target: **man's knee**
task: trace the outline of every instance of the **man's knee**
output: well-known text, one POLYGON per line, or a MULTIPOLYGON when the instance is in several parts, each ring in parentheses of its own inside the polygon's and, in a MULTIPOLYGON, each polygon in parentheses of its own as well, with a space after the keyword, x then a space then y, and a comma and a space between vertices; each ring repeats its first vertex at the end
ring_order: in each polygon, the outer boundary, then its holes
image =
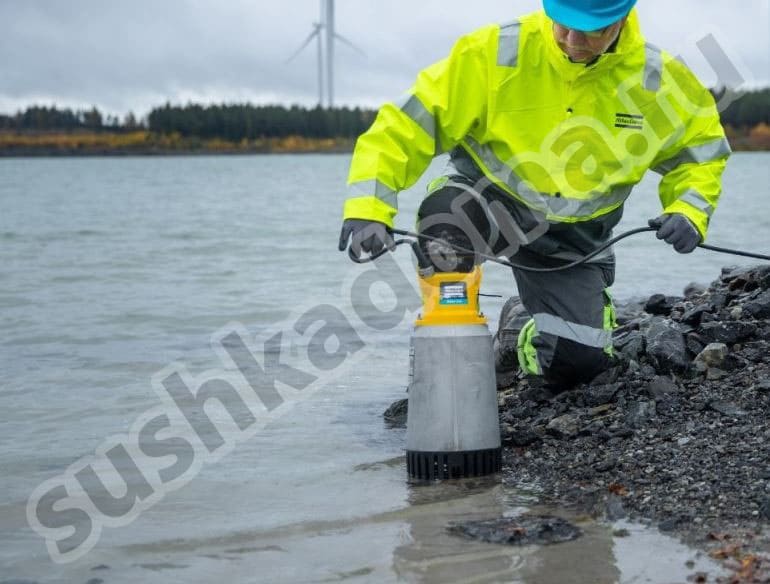
POLYGON ((439 272, 471 272, 476 262, 475 251, 483 251, 479 247, 484 247, 489 229, 488 221, 479 202, 470 192, 466 186, 459 183, 450 182, 428 195, 421 205, 418 212, 418 229, 419 233, 442 241, 421 240, 421 248, 439 272), (467 251, 459 251, 454 246, 458 246, 467 251))
POLYGON ((563 385, 573 386, 579 383, 588 382, 610 366, 612 360, 604 349, 585 345, 567 339, 559 338, 556 343, 552 359, 549 365, 543 369, 543 375, 549 381, 563 385))

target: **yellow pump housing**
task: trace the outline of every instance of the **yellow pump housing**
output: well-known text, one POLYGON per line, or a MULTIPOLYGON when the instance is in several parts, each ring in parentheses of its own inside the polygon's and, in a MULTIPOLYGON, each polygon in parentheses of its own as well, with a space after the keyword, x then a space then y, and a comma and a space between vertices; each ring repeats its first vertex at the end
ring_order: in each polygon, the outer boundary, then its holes
POLYGON ((415 326, 446 326, 487 324, 487 319, 479 310, 479 293, 482 277, 481 267, 477 265, 471 273, 436 273, 428 277, 420 277, 419 281, 423 302, 423 314, 415 321, 415 326))

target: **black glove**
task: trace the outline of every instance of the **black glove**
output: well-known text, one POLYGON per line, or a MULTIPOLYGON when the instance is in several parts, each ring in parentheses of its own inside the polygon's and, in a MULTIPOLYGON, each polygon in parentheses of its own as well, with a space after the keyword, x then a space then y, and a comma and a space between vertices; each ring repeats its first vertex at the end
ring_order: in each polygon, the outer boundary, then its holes
POLYGON ((376 256, 386 248, 392 251, 395 247, 395 245, 390 228, 380 222, 368 220, 352 219, 346 219, 343 224, 340 235, 339 246, 339 251, 345 251, 348 246, 348 240, 351 239, 351 248, 354 254, 360 257, 362 251, 376 256))
POLYGON ((701 237, 698 231, 688 218, 683 215, 678 213, 663 215, 655 219, 649 220, 649 226, 657 230, 656 237, 661 239, 672 245, 677 252, 683 254, 691 253, 701 242, 701 237))

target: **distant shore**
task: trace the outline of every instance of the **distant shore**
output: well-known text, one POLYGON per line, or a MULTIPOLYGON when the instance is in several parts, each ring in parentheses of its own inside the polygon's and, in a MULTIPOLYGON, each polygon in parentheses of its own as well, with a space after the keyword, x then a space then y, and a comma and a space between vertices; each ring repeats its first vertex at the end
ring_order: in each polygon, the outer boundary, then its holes
MULTIPOLYGON (((352 153, 355 143, 355 138, 313 138, 301 136, 272 137, 252 140, 230 141, 218 138, 207 139, 182 136, 178 133, 164 134, 139 129, 134 131, 84 131, 62 132, 34 131, 0 131, 0 157, 17 157, 94 156, 126 156, 221 155, 248 154, 303 154, 326 153, 352 153)), ((726 131, 734 151, 770 151, 770 128, 764 123, 753 128, 737 129, 727 126, 726 131)))
POLYGON ((101 156, 153 156, 198 155, 348 153, 353 151, 355 140, 342 138, 320 139, 295 136, 249 140, 234 142, 218 139, 205 139, 181 136, 177 134, 160 134, 144 130, 126 132, 91 132, 87 131, 69 132, 0 132, 0 157, 12 157, 101 156))

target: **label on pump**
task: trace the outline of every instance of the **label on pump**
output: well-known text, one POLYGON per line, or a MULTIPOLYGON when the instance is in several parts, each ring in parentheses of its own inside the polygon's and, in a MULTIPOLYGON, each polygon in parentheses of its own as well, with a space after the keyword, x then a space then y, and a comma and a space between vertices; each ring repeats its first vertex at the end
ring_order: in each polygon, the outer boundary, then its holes
POLYGON ((467 290, 465 282, 445 282, 440 284, 440 305, 468 305, 468 299, 467 290))

